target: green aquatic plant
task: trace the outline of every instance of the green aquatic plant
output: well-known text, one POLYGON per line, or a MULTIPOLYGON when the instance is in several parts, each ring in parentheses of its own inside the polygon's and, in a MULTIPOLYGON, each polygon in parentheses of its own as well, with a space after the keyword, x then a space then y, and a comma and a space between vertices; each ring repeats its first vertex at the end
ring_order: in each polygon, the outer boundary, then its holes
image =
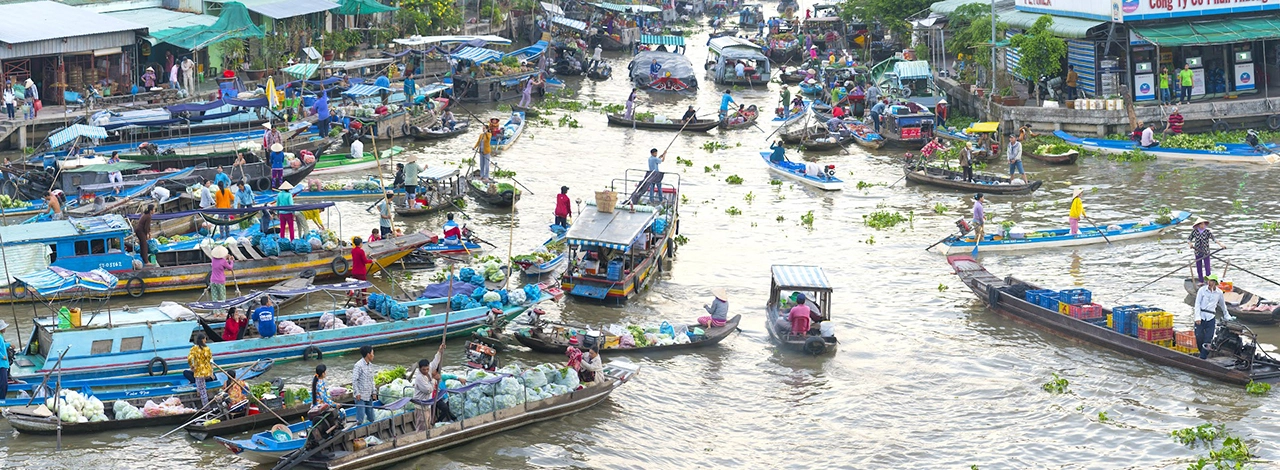
POLYGON ((743 199, 749 204, 750 204, 754 201, 755 197, 754 193, 749 191, 744 197, 743 199))
POLYGON ((805 227, 810 230, 812 230, 814 221, 814 214, 812 209, 805 214, 801 215, 801 225, 805 227))
POLYGON ((908 220, 909 219, 898 212, 894 211, 881 210, 863 216, 864 224, 876 229, 883 229, 890 228, 908 220))
POLYGON ((701 148, 709 153, 712 153, 718 150, 731 148, 725 144, 718 141, 708 141, 701 146, 701 148))
POLYGON ((726 214, 733 216, 741 215, 742 211, 735 206, 731 206, 725 210, 726 214))
POLYGON ((1042 385, 1042 389, 1052 394, 1062 394, 1068 392, 1069 381, 1065 378, 1061 377, 1056 373, 1052 374, 1052 379, 1042 385))
POLYGON ((947 208, 945 205, 940 202, 934 204, 933 210, 936 214, 940 215, 944 214, 947 208))
POLYGON ((676 161, 678 165, 682 165, 687 167, 691 167, 693 163, 690 159, 686 159, 679 156, 677 156, 676 161))
POLYGON ((1246 389, 1247 393, 1256 396, 1263 396, 1269 393, 1272 388, 1271 384, 1264 382, 1256 382, 1252 381, 1247 384, 1246 389))
POLYGON ((726 178, 726 183, 733 185, 739 185, 743 183, 743 179, 737 175, 731 175, 726 178))

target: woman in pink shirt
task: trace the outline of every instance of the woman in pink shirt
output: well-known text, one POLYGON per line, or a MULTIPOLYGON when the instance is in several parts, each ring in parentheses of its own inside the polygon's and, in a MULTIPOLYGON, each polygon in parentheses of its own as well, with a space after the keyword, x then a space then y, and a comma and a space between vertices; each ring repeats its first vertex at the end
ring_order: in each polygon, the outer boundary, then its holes
POLYGON ((226 300, 226 287, 225 270, 233 270, 233 262, 227 258, 228 250, 225 246, 216 246, 210 251, 211 265, 211 270, 209 278, 209 288, 211 300, 216 301, 222 301, 226 300))
POLYGON ((810 317, 811 309, 806 305, 807 297, 802 293, 798 293, 796 299, 797 305, 791 308, 789 312, 788 317, 791 323, 791 334, 796 335, 806 335, 810 328, 811 319, 810 317))

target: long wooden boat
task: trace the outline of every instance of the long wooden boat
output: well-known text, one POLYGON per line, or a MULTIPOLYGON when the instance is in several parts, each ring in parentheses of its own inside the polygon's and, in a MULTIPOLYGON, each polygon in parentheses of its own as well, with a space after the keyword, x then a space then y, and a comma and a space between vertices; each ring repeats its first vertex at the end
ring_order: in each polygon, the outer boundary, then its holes
POLYGON ((975 174, 974 178, 977 182, 964 181, 962 172, 931 166, 908 163, 904 168, 905 179, 914 183, 987 194, 1008 195, 1030 194, 1039 188, 1044 182, 1036 180, 1020 184, 1013 184, 1009 178, 996 176, 975 174))
POLYGON ((1059 313, 1024 300, 1023 294, 1026 290, 1039 289, 1036 285, 1019 280, 1011 276, 1002 278, 992 274, 969 255, 950 255, 948 262, 960 278, 987 307, 1001 314, 1043 329, 1053 335, 1090 342, 1134 357, 1228 383, 1243 385, 1253 381, 1272 383, 1280 382, 1280 363, 1257 348, 1256 337, 1239 323, 1226 322, 1217 333, 1218 337, 1228 336, 1228 345, 1233 341, 1244 350, 1217 351, 1207 359, 1184 353, 1059 313))
MULTIPOLYGON (((371 152, 365 152, 357 158, 352 158, 350 153, 325 154, 317 157, 314 170, 310 174, 320 175, 370 169, 378 167, 379 159, 371 152)), ((389 159, 406 151, 403 147, 394 146, 381 152, 380 159, 389 159)))
POLYGON ((834 139, 827 139, 819 140, 813 136, 803 139, 800 144, 805 151, 826 151, 838 149, 845 149, 847 145, 853 142, 856 138, 851 134, 834 139))
POLYGON ((418 192, 415 196, 425 197, 426 203, 418 205, 411 209, 405 204, 396 204, 394 208, 397 215, 410 216, 416 216, 434 213, 443 210, 459 208, 460 202, 465 194, 464 179, 457 168, 442 166, 423 168, 419 174, 418 192))
POLYGON ((474 198, 483 203, 494 207, 503 208, 510 208, 520 200, 521 191, 509 183, 497 183, 499 182, 486 183, 477 178, 467 180, 468 193, 474 198), (490 185, 493 185, 494 191, 490 192, 490 185))
POLYGON ((1068 165, 1075 164, 1079 156, 1079 152, 1075 150, 1071 150, 1067 152, 1059 154, 1040 154, 1032 152, 1024 152, 1023 155, 1028 158, 1049 164, 1060 165, 1068 165))
MULTIPOLYGON (((212 437, 231 435, 266 427, 280 423, 280 419, 291 421, 305 416, 311 407, 310 401, 292 406, 282 406, 271 408, 271 411, 260 410, 260 413, 231 417, 215 414, 207 419, 188 424, 184 429, 192 437, 199 442, 212 437), (219 420, 210 425, 209 421, 214 419, 219 420)), ((333 401, 340 405, 345 405, 353 402, 354 396, 349 393, 339 397, 332 397, 333 401)), ((219 441, 226 445, 226 441, 219 437, 219 441)), ((270 430, 260 434, 270 435, 270 430)), ((357 409, 353 407, 352 412, 357 409)))
MULTIPOLYGON (((1027 233, 1018 238, 1003 237, 995 234, 986 234, 978 247, 980 251, 1011 251, 1082 246, 1157 236, 1167 232, 1181 222, 1187 220, 1191 214, 1185 211, 1180 211, 1166 224, 1145 224, 1137 221, 1123 222, 1104 227, 1081 227, 1078 235, 1070 235, 1067 228, 1061 229, 1041 230, 1027 233), (1112 225, 1119 229, 1111 230, 1112 225)), ((942 242, 946 254, 971 252, 974 247, 974 239, 972 235, 962 238, 953 235, 942 242)))
POLYGON ((187 307, 197 312, 208 312, 200 318, 206 321, 225 321, 225 312, 227 307, 250 305, 255 308, 258 304, 249 304, 264 295, 270 296, 273 305, 280 309, 298 302, 304 298, 314 284, 316 274, 312 269, 297 273, 291 278, 278 283, 260 291, 255 291, 218 302, 196 302, 187 304, 187 307))
MULTIPOLYGON (((1228 313, 1244 322, 1266 325, 1274 325, 1280 322, 1280 302, 1264 298, 1233 284, 1231 292, 1224 292, 1228 313)), ((1192 278, 1185 278, 1184 287, 1188 294, 1185 299, 1188 304, 1194 306, 1196 294, 1202 285, 1192 278)))
MULTIPOLYGON (((168 396, 177 398, 193 412, 161 416, 119 420, 115 415, 112 403, 104 401, 104 413, 109 420, 83 423, 59 422, 58 416, 42 416, 33 412, 41 405, 4 408, 1 412, 13 429, 21 433, 38 435, 69 434, 85 434, 134 428, 169 425, 184 423, 195 417, 202 407, 200 396, 193 385, 189 390, 168 396)), ((249 367, 241 368, 236 372, 237 378, 246 381, 257 377, 270 368, 269 361, 265 366, 259 368, 249 367)), ((226 382, 227 378, 223 372, 216 372, 214 381, 206 384, 208 397, 213 398, 226 382)), ((122 400, 142 410, 147 401, 158 401, 159 397, 135 397, 122 400)))
POLYGON ((497 154, 507 150, 513 146, 522 134, 527 124, 525 112, 521 111, 513 111, 512 116, 503 126, 503 135, 499 136, 493 136, 492 145, 494 153, 497 154), (508 129, 512 132, 507 133, 508 129))
POLYGON ((855 131, 854 134, 854 142, 858 145, 865 148, 873 150, 882 148, 885 144, 886 140, 878 134, 870 131, 863 133, 855 131))
MULTIPOLYGON (((119 399, 158 397, 194 392, 196 386, 180 373, 149 377, 117 377, 71 380, 63 380, 58 384, 62 389, 75 391, 87 397, 92 396, 106 403, 119 399)), ((39 405, 52 395, 56 378, 50 378, 46 383, 22 382, 9 384, 8 393, 0 402, 0 407, 39 405)), ((218 373, 214 381, 206 382, 206 387, 214 393, 223 384, 222 379, 226 377, 218 373)), ((264 371, 270 367, 271 360, 266 360, 252 369, 264 371)))
POLYGON ((819 165, 787 161, 780 163, 775 163, 770 160, 771 152, 759 152, 771 172, 786 179, 819 189, 829 191, 842 190, 844 181, 834 176, 834 171, 829 173, 819 165), (810 165, 819 168, 822 174, 818 175, 809 174, 810 165))
POLYGON ((1223 151, 1182 149, 1156 146, 1142 149, 1136 142, 1129 140, 1114 140, 1077 137, 1062 131, 1055 131, 1054 135, 1073 145, 1079 146, 1087 150, 1095 151, 1107 154, 1121 154, 1135 150, 1153 155, 1158 158, 1233 163, 1245 163, 1272 164, 1280 161, 1280 156, 1273 147, 1265 154, 1243 144, 1217 144, 1223 151))
MULTIPOLYGON (((306 447, 281 459, 274 469, 283 470, 303 466, 336 470, 358 470, 385 467, 427 454, 528 425, 569 415, 584 410, 601 402, 638 372, 639 366, 628 363, 609 362, 597 380, 569 393, 535 401, 527 402, 503 409, 435 427, 425 415, 431 411, 425 406, 420 406, 412 413, 405 413, 361 427, 342 430, 322 441, 315 439, 309 440, 306 447), (381 444, 359 448, 356 444, 371 436, 379 438, 381 444)), ((501 377, 487 380, 496 383, 501 377)))
MULTIPOLYGON (((518 330, 514 336, 519 343, 535 351, 546 353, 561 354, 570 346, 566 329, 573 329, 579 331, 588 331, 590 327, 583 325, 544 324, 518 330)), ((721 327, 704 328, 696 324, 686 326, 690 332, 695 328, 703 328, 705 332, 704 337, 688 343, 667 345, 654 345, 630 348, 612 347, 601 347, 599 350, 602 355, 657 352, 689 349, 712 346, 719 343, 737 330, 742 315, 735 315, 721 327)), ((607 340, 611 335, 602 332, 601 342, 609 344, 607 340)))
POLYGON ((539 117, 540 112, 537 108, 533 107, 529 107, 521 106, 517 104, 513 104, 511 107, 512 111, 523 112, 525 117, 539 117))
POLYGON ((831 322, 831 298, 833 287, 822 268, 815 266, 789 265, 772 265, 771 270, 771 279, 770 296, 765 308, 766 314, 766 328, 772 342, 786 349, 810 355, 832 354, 837 350, 838 340, 833 331, 829 329, 831 322), (810 330, 801 334, 792 334, 790 321, 784 317, 783 307, 789 314, 790 308, 799 300, 791 301, 792 297, 784 297, 783 290, 795 293, 802 293, 806 296, 805 305, 810 308, 810 317, 818 316, 822 321, 819 325, 810 324, 810 330))
MULTIPOLYGON (((255 433, 247 439, 231 439, 214 435, 215 439, 233 454, 241 458, 263 465, 273 465, 279 462, 282 457, 303 448, 306 442, 306 434, 313 426, 312 422, 304 418, 299 422, 288 425, 289 438, 281 440, 277 438, 284 437, 275 433, 274 429, 255 433)), ((355 417, 358 408, 352 407, 347 407, 342 410, 343 420, 355 417)), ((263 422, 262 426, 279 422, 267 413, 253 416, 254 417, 265 415, 273 421, 263 422)), ((302 414, 293 418, 304 417, 311 406, 307 405, 302 414)), ((191 434, 199 440, 206 439, 191 434)), ((340 404, 347 403, 334 400, 340 404)), ((231 434, 227 432, 220 435, 231 434)), ((254 429, 261 426, 255 425, 254 429)))
POLYGON ((632 127, 640 129, 679 131, 683 129, 684 131, 703 132, 709 131, 720 125, 720 121, 712 119, 697 119, 686 124, 679 121, 675 121, 666 123, 639 121, 628 119, 618 114, 607 114, 608 123, 614 125, 632 127))
POLYGON ((470 121, 461 121, 456 123, 452 129, 447 129, 442 127, 438 128, 419 128, 418 132, 411 135, 417 140, 438 140, 452 137, 466 133, 469 129, 470 121))

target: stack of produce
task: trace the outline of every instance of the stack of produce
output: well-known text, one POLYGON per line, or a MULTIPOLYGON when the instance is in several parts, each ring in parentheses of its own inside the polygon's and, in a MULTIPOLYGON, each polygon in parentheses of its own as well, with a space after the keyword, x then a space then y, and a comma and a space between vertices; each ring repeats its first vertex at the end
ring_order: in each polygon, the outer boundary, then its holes
POLYGON ((375 311, 392 320, 400 320, 408 318, 408 311, 407 307, 402 305, 394 299, 382 294, 374 293, 369 296, 367 307, 371 310, 375 311))
POLYGON ((288 335, 299 334, 306 333, 304 329, 293 322, 288 320, 284 320, 286 321, 281 321, 278 325, 279 334, 284 335, 288 335))
POLYGON ((378 322, 370 317, 364 310, 352 307, 346 311, 347 323, 351 326, 360 326, 374 324, 378 322))
POLYGON ((142 409, 143 416, 148 417, 155 417, 187 414, 196 412, 196 410, 191 408, 185 407, 177 397, 170 397, 158 404, 151 400, 147 401, 142 409))
MULTIPOLYGON (((494 373, 477 370, 470 370, 465 377, 468 384, 493 381, 495 383, 483 383, 465 392, 450 393, 448 398, 451 409, 463 419, 519 405, 526 401, 535 401, 569 393, 579 387, 577 372, 555 364, 544 364, 525 370, 513 364, 499 369, 494 373)), ((449 389, 463 388, 463 384, 456 380, 448 380, 445 385, 449 389)))
MULTIPOLYGON (((319 321, 322 329, 325 330, 343 328, 347 326, 342 319, 331 312, 326 312, 321 316, 319 321)), ((347 313, 349 317, 353 309, 357 311, 361 309, 354 308, 348 309, 347 313)))
MULTIPOLYGON (((46 411, 57 409, 59 418, 62 422, 73 423, 95 422, 108 420, 103 403, 97 397, 87 396, 75 391, 63 389, 59 394, 58 402, 55 404, 55 398, 48 398, 43 405, 46 411)), ((38 413, 44 416, 44 410, 38 413)))
POLYGON ((123 420, 138 419, 143 417, 143 412, 136 407, 123 400, 118 400, 113 403, 113 413, 116 420, 123 420))
POLYGON ((7 209, 17 209, 30 207, 31 203, 19 199, 15 199, 8 195, 0 195, 0 208, 7 209))

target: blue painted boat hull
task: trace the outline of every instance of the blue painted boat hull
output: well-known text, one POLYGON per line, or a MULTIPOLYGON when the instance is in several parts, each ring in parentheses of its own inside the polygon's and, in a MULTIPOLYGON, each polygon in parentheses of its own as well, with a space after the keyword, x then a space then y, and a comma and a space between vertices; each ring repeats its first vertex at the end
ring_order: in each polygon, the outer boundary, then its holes
MULTIPOLYGON (((1139 221, 1118 223, 1120 230, 1106 230, 1106 227, 1083 226, 1087 223, 1082 220, 1079 235, 1070 235, 1068 228, 1038 231, 1029 233, 1022 239, 1006 238, 996 240, 994 234, 986 234, 977 249, 982 252, 993 251, 1011 251, 1080 246, 1136 239, 1160 235, 1189 218, 1192 215, 1184 210, 1172 215, 1170 224, 1153 224, 1137 227, 1139 221)), ((961 239, 954 236, 942 242, 945 246, 943 254, 970 253, 974 248, 973 236, 961 239)))

